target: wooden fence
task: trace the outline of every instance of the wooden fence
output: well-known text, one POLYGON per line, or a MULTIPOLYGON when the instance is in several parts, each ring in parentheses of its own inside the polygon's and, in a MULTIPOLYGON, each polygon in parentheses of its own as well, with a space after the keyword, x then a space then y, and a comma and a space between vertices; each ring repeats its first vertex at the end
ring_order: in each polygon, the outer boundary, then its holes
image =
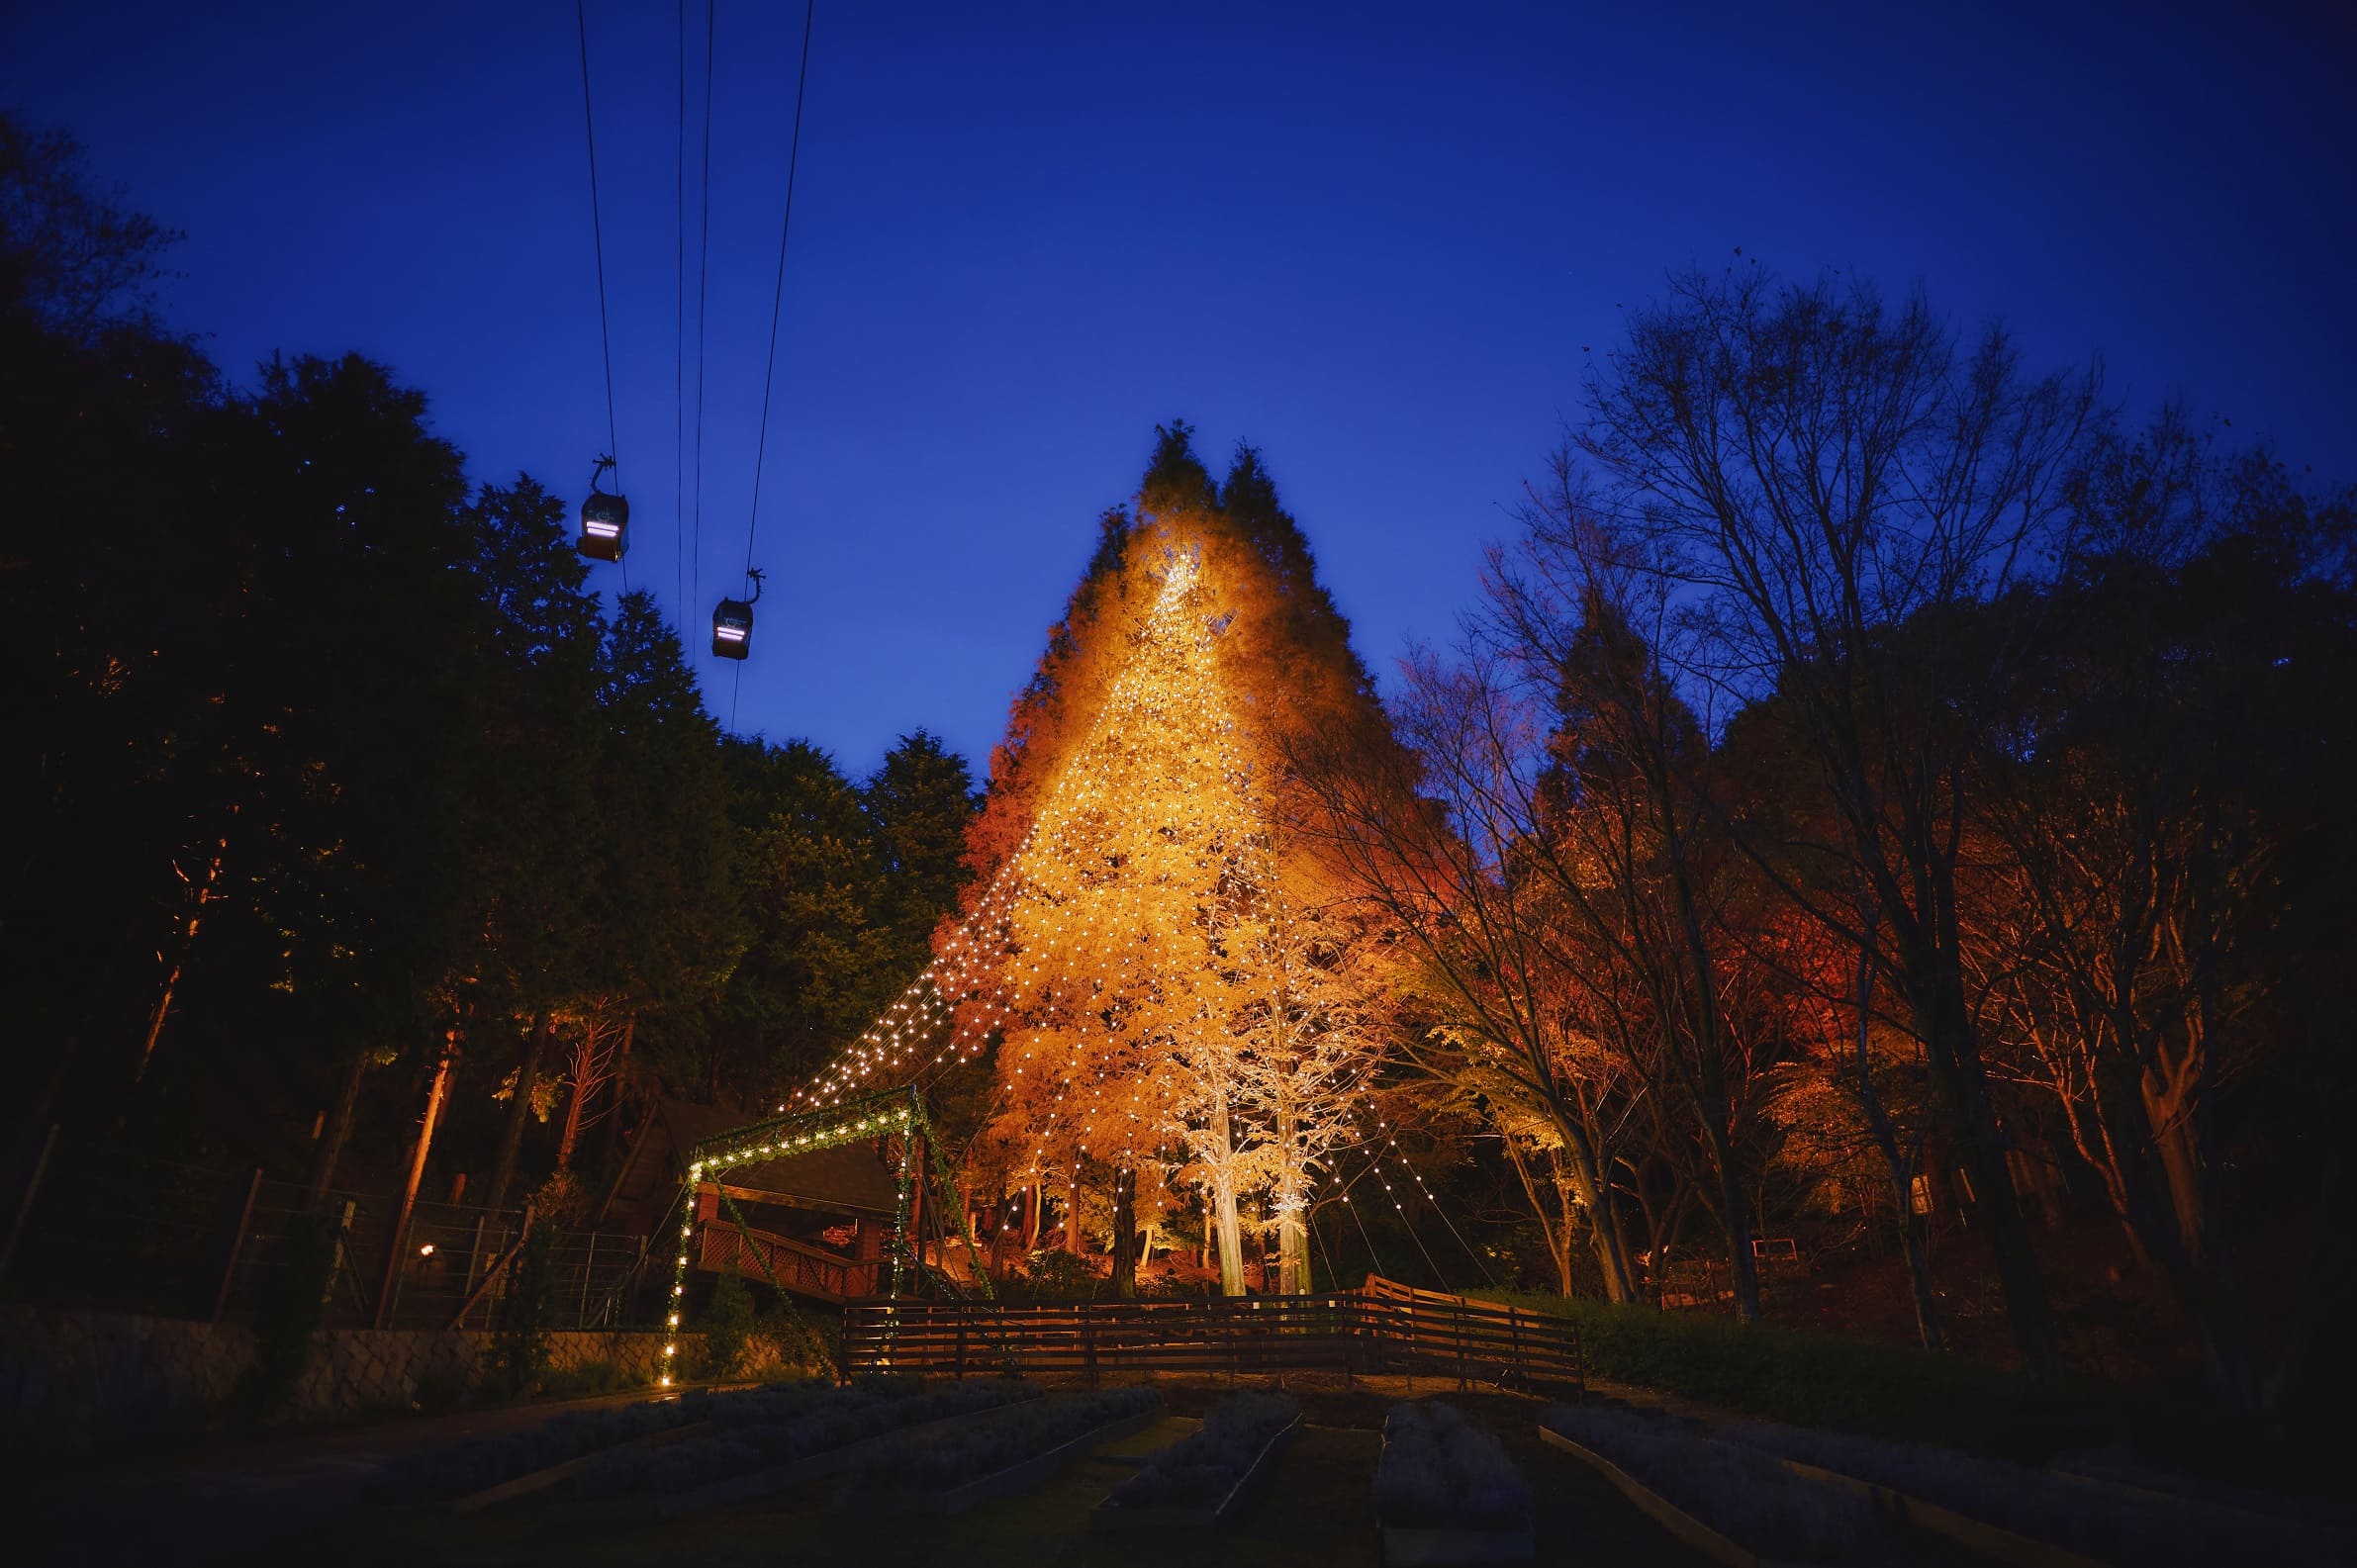
POLYGON ((711 1220, 701 1226, 695 1258, 697 1268, 712 1271, 734 1271, 749 1280, 760 1281, 832 1304, 873 1292, 891 1266, 884 1260, 851 1258, 756 1228, 740 1229, 724 1220, 711 1220))
POLYGON ((1036 1306, 948 1301, 855 1301, 845 1306, 844 1342, 850 1369, 988 1374, 996 1371, 1079 1374, 1094 1383, 1108 1375, 1169 1372, 1242 1375, 1301 1371, 1340 1371, 1346 1378, 1386 1373, 1454 1378, 1461 1389, 1486 1384, 1532 1390, 1585 1390, 1576 1327, 1567 1320, 1478 1300, 1416 1289, 1371 1275, 1361 1290, 1308 1295, 1171 1301, 1107 1301, 1036 1306))

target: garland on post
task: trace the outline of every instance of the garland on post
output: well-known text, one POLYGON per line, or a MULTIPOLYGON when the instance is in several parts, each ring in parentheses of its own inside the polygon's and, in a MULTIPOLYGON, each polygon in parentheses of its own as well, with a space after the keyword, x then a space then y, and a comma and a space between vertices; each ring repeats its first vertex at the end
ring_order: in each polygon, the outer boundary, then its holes
MULTIPOLYGON (((908 1234, 919 1169, 913 1153, 918 1139, 925 1143, 940 1192, 954 1191, 954 1182, 919 1092, 909 1087, 860 1097, 828 1108, 773 1118, 700 1142, 692 1151, 683 1196, 680 1242, 665 1327, 671 1332, 664 1348, 662 1385, 672 1385, 685 1307, 685 1285, 697 1218, 697 1192, 704 1183, 728 1170, 871 1139, 897 1135, 901 1139, 890 1296, 897 1300, 905 1291, 909 1265, 953 1294, 964 1294, 953 1279, 927 1264, 908 1234)), ((754 1250, 744 1218, 725 1191, 720 1198, 746 1248, 754 1250)), ((959 1204, 960 1233, 971 1258, 980 1256, 969 1218, 959 1204)), ((985 1298, 994 1299, 994 1289, 986 1268, 976 1271, 985 1298)), ((784 1296, 773 1267, 762 1257, 763 1270, 784 1296)))

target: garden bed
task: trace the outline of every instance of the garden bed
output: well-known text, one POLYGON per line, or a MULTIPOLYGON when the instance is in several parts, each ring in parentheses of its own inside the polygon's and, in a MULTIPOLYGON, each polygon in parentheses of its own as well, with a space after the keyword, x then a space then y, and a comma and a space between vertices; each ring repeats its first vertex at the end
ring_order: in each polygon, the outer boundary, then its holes
POLYGON ((1776 1456, 1804 1475, 1857 1491, 1918 1525, 1961 1541, 1987 1556, 2025 1568, 2091 1568, 2102 1563, 2206 1566, 2251 1560, 2287 1564, 2351 1561, 2351 1541, 2315 1524, 2219 1503, 2108 1484, 2073 1475, 1977 1458, 1953 1451, 1778 1426, 1745 1425, 1726 1427, 1719 1435, 1776 1456))
POLYGON ((959 1514, 990 1499, 1030 1488, 1100 1443, 1142 1429, 1162 1415, 1163 1395, 1150 1388, 1125 1388, 1039 1401, 950 1430, 899 1434, 897 1440, 874 1445, 851 1470, 838 1497, 838 1506, 885 1513, 959 1514))
POLYGON ((770 1388, 727 1395, 696 1390, 672 1398, 563 1413, 536 1427, 495 1438, 474 1438, 428 1447, 394 1459, 365 1482, 364 1495, 372 1504, 396 1506, 431 1505, 456 1500, 479 1508, 485 1495, 540 1478, 608 1450, 656 1438, 709 1421, 714 1410, 727 1402, 802 1385, 774 1385, 770 1388))
POLYGON ((1555 1406, 1542 1417, 1541 1437, 1587 1463, 1679 1538, 1727 1568, 1757 1568, 1763 1560, 1843 1568, 1880 1568, 1912 1560, 1899 1528, 1880 1515, 1872 1498, 1793 1472, 1774 1456, 1748 1445, 1713 1440, 1688 1424, 1662 1415, 1597 1406, 1555 1406))
POLYGON ((1535 1556, 1528 1485, 1495 1436, 1466 1423, 1455 1407, 1435 1402, 1394 1404, 1387 1413, 1374 1483, 1374 1507, 1386 1568, 1441 1568, 1445 1565, 1524 1562, 1535 1556))
POLYGON ((656 1451, 617 1451, 601 1457, 574 1478, 575 1500, 562 1511, 566 1517, 586 1521, 670 1519, 767 1496, 803 1481, 836 1473, 887 1442, 956 1428, 1041 1396, 1036 1385, 997 1379, 948 1384, 928 1391, 913 1380, 894 1378, 871 1387, 827 1388, 800 1400, 781 1400, 727 1414, 740 1420, 715 1421, 712 1435, 656 1451))
POLYGON ((1214 1528, 1239 1507, 1284 1445, 1298 1432, 1302 1420, 1299 1402, 1287 1396, 1246 1392, 1228 1396, 1211 1410, 1197 1430, 1146 1457, 1137 1474, 1122 1481, 1089 1514, 1091 1533, 1144 1533, 1214 1528))

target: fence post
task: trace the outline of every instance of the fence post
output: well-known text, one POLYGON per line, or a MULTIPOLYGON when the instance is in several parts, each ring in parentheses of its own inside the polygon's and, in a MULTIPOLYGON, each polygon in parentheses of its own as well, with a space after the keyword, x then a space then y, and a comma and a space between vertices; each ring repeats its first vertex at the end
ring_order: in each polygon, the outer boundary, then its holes
POLYGON ((1466 1389, 1466 1310, 1461 1306, 1453 1306, 1450 1310, 1450 1323, 1457 1328, 1457 1391, 1461 1395, 1466 1389))
POLYGON ((1088 1303, 1081 1303, 1079 1309, 1084 1339, 1084 1352, 1089 1387, 1094 1390, 1098 1385, 1098 1376, 1093 1316, 1088 1312, 1088 1303))
POLYGON ((229 1245, 208 1321, 218 1324, 223 1317, 243 1249, 263 1173, 257 1166, 252 1172, 229 1245))
POLYGON ((0 1243, 0 1276, 4 1276, 13 1258, 33 1208, 42 1189, 60 1132, 60 1124, 50 1123, 12 1220, 4 1243, 0 1243))
MULTIPOLYGON (((339 1217, 335 1244, 324 1297, 324 1305, 331 1302, 338 1278, 347 1275, 349 1239, 356 1208, 356 1201, 347 1199, 342 1206, 339 1217)), ((350 1278, 350 1284, 359 1316, 364 1319, 368 1316, 368 1305, 356 1278, 350 1278)))
MULTIPOLYGON (((482 1258, 485 1228, 489 1221, 491 1211, 481 1211, 478 1215, 473 1227, 466 1276, 464 1301, 472 1302, 482 1258)), ((457 1327, 463 1328, 464 1312, 457 1327)))
POLYGON ((576 1328, 587 1327, 588 1302, 591 1283, 594 1273, 594 1266, 597 1239, 597 1233, 593 1230, 589 1235, 589 1241, 582 1266, 583 1271, 576 1328))

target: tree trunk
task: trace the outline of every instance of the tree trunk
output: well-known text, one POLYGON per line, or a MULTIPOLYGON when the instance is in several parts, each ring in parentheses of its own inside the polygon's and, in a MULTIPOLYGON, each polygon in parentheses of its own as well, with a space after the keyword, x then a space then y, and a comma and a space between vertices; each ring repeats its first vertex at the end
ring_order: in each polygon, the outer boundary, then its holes
POLYGON ((1065 1250, 1075 1258, 1084 1256, 1084 1248, 1081 1229, 1081 1194, 1079 1174, 1077 1168, 1070 1178, 1065 1226, 1065 1250))
POLYGON ((1279 1268, 1279 1292, 1289 1295, 1306 1294, 1313 1289, 1306 1208, 1297 1202, 1279 1205, 1277 1213, 1279 1268))
POLYGON ((626 1018, 615 1065, 610 1076, 613 1085, 599 1156, 599 1167, 603 1178, 610 1179, 615 1167, 620 1148, 623 1096, 628 1083, 627 1066, 634 1041, 635 1013, 626 1018))
POLYGON ((1997 1267, 2013 1333, 2027 1370, 2036 1379, 2051 1383, 2062 1376, 2063 1362, 2042 1274, 2005 1157, 2005 1138, 1997 1120, 1961 981, 1952 965, 1927 955, 1910 964, 1911 1001, 1936 1088, 1961 1137, 1962 1152, 1997 1267))
POLYGON ((561 1128, 556 1166, 562 1171, 570 1168, 579 1133, 582 1112, 583 1088, 577 1083, 569 1091, 567 1113, 561 1128))
MULTIPOLYGON (((1575 1194, 1594 1222, 1603 1213, 1610 1196, 1585 1128, 1578 1125, 1561 1105, 1549 1104, 1562 1142, 1565 1169, 1575 1194)), ((1609 1300, 1628 1302, 1636 1297, 1633 1275, 1617 1229, 1600 1223, 1589 1224, 1590 1244, 1601 1267, 1609 1300)))
POLYGON ((1112 1282, 1116 1297, 1123 1300, 1134 1299, 1137 1293, 1135 1276, 1137 1260, 1134 1215, 1134 1171, 1116 1170, 1114 1176, 1112 1282))
POLYGON ((377 1298, 374 1327, 384 1328, 389 1320, 395 1287, 408 1252, 408 1229, 456 1057, 455 1030, 447 1032, 431 1084, 420 1130, 416 1140, 395 1219, 388 1235, 388 1257, 377 1298))
MULTIPOLYGON (((194 906, 186 916, 172 963, 164 982, 160 996, 151 1012, 134 1078, 135 1085, 142 1080, 151 1059, 201 924, 206 904, 212 899, 229 842, 226 835, 217 840, 203 882, 199 884, 194 896, 194 906)), ((233 817, 238 808, 234 804, 229 808, 233 817)))
POLYGON ((525 1121, 530 1111, 532 1086, 537 1074, 546 1036, 545 1014, 536 1013, 528 1031, 516 1085, 486 1195, 486 1206, 496 1210, 502 1205, 516 1173, 525 1121))
MULTIPOLYGON (((582 1072, 577 1070, 568 1089, 566 1115, 561 1129, 557 1153, 557 1168, 569 1171, 580 1131, 586 1095, 597 1086, 582 1072)), ((594 1047, 594 1042, 585 1041, 575 1057, 577 1065, 587 1061, 594 1047)), ((596 1025, 584 1025, 592 1029, 596 1025)))
MULTIPOLYGON (((1853 1006, 1855 1026, 1850 1088, 1865 1117, 1871 1137, 1884 1159, 1892 1187, 1903 1253, 1905 1257, 1923 1347, 1933 1352, 1945 1350, 1944 1333, 1930 1270, 1924 1218, 1915 1214, 1913 1181, 1921 1165, 1920 1147, 1915 1156, 1902 1150, 1898 1134, 1872 1077, 1870 1047, 1874 971, 1871 954, 1861 947, 1857 960, 1853 1006)), ((1863 921, 1869 934, 1875 929, 1876 917, 1869 908, 1863 921)))
POLYGON ((1729 1251, 1732 1283, 1739 1321, 1754 1324, 1762 1320, 1756 1260, 1752 1250, 1747 1199, 1737 1178, 1734 1154, 1726 1139, 1723 1116, 1706 1111, 1706 1138, 1720 1193, 1719 1218, 1729 1251))
POLYGON ((1223 1296, 1241 1297, 1247 1294, 1244 1273, 1237 1200, 1231 1177, 1223 1172, 1214 1178, 1215 1212, 1218 1235, 1218 1252, 1223 1296))
POLYGON ((314 1207, 330 1187, 354 1119, 357 1100, 369 1062, 370 1053, 367 1047, 358 1047, 351 1050, 338 1093, 327 1121, 306 1188, 305 1208, 314 1207))
POLYGON ((1551 1215, 1526 1160, 1512 1135, 1506 1135, 1502 1140, 1532 1211, 1539 1224, 1558 1278, 1558 1293, 1567 1300, 1573 1294, 1571 1257, 1577 1226, 1568 1179, 1562 1174, 1562 1152, 1556 1148, 1549 1151, 1556 1179, 1556 1214, 1551 1215))

